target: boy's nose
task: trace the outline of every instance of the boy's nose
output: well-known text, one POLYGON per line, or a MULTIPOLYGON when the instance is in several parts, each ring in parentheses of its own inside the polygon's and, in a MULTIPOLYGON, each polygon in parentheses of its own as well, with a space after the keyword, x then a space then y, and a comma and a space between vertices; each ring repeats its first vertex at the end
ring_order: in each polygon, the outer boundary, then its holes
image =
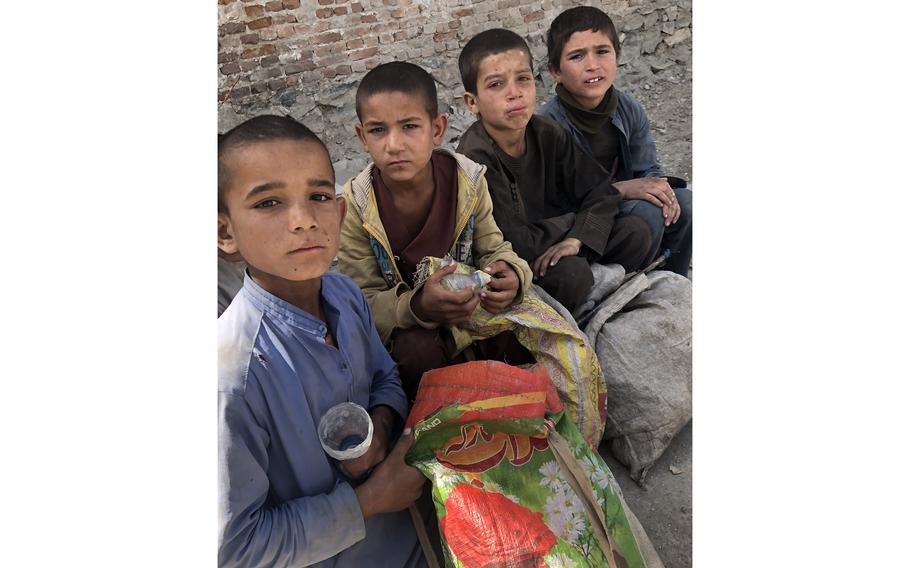
POLYGON ((317 225, 316 220, 307 206, 297 205, 299 206, 292 206, 289 211, 289 216, 288 220, 289 228, 292 232, 296 232, 300 230, 306 230, 316 228, 317 225))
POLYGON ((387 152, 392 153, 396 153, 402 149, 403 145, 401 136, 397 132, 391 131, 386 138, 386 148, 387 152))

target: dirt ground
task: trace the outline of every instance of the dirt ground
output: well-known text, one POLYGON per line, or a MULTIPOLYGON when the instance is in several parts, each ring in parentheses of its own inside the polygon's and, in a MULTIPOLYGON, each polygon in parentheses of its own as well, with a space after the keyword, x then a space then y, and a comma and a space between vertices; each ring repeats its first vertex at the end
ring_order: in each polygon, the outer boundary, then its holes
POLYGON ((610 455, 606 444, 602 444, 599 450, 619 483, 629 508, 634 512, 652 541, 666 568, 692 568, 692 422, 690 421, 674 439, 663 455, 649 472, 644 488, 638 486, 629 475, 629 470, 610 455))

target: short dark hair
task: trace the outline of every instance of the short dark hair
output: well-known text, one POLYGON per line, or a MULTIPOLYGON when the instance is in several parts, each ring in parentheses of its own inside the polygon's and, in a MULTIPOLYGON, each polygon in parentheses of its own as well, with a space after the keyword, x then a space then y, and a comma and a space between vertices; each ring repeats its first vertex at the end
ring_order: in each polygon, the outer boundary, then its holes
POLYGON ((358 118, 362 123, 362 107, 365 101, 374 94, 389 92, 399 92, 408 95, 420 97, 424 101, 424 106, 431 119, 435 118, 439 115, 436 84, 431 74, 417 65, 407 62, 394 61, 382 64, 369 71, 360 82, 357 89, 355 100, 355 107, 358 118))
POLYGON ((225 133, 218 135, 218 213, 229 213, 224 199, 229 183, 229 171, 226 161, 227 154, 232 150, 245 145, 282 140, 294 140, 311 142, 315 143, 323 149, 331 163, 331 158, 327 148, 320 138, 310 129, 290 116, 266 115, 261 115, 249 119, 236 126, 225 133))
POLYGON ((528 55, 529 64, 533 67, 533 59, 529 47, 523 38, 513 31, 497 28, 481 32, 469 40, 459 55, 458 64, 464 90, 476 94, 477 90, 477 77, 481 61, 488 56, 515 49, 523 51, 528 55))
POLYGON ((549 67, 558 71, 560 70, 560 59, 566 43, 573 33, 584 31, 601 32, 608 36, 612 43, 618 60, 620 53, 620 45, 618 35, 614 23, 608 15, 597 7, 579 6, 565 10, 552 21, 547 33, 547 54, 549 67))

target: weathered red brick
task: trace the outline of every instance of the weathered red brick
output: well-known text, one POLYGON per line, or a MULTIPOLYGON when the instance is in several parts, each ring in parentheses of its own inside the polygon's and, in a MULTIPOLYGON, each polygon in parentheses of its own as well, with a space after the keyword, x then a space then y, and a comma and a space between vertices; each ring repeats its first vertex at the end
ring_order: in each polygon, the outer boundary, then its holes
POLYGON ((397 6, 398 4, 398 0, 383 0, 383 4, 386 6, 397 6))
POLYGON ((272 27, 262 28, 259 32, 260 39, 264 41, 273 41, 277 39, 277 31, 272 27))
POLYGON ((402 18, 405 14, 406 13, 405 9, 401 8, 395 8, 391 10, 390 10, 389 14, 394 18, 398 19, 402 18))
POLYGON ((443 41, 450 40, 455 38, 455 32, 453 31, 442 33, 437 33, 433 35, 434 41, 443 41))
POLYGON ((335 42, 340 40, 343 38, 339 32, 326 32, 313 37, 311 40, 311 44, 320 45, 335 42))
POLYGON ((251 91, 249 86, 245 86, 236 88, 231 91, 231 99, 239 99, 250 95, 251 91))
POLYGON ((347 7, 338 7, 334 8, 333 13, 336 15, 344 15, 348 13, 347 7))
POLYGON ((286 80, 282 78, 278 78, 276 79, 272 79, 268 81, 268 85, 270 89, 276 91, 284 88, 287 84, 286 80))
POLYGON ((320 8, 315 11, 315 15, 319 18, 327 18, 331 16, 333 12, 332 8, 320 8))
POLYGON ((221 25, 218 32, 222 35, 228 35, 232 34, 243 33, 246 29, 246 24, 241 22, 232 22, 221 25))
POLYGON ((251 85, 251 91, 254 93, 261 93, 267 90, 267 82, 258 82, 251 85))
POLYGON ((452 13, 453 17, 463 18, 464 17, 469 16, 474 14, 474 9, 470 7, 466 8, 463 8, 456 10, 452 13))
POLYGON ((323 74, 324 78, 331 79, 335 77, 336 73, 334 69, 332 68, 326 68, 323 70, 323 74))
POLYGON ((274 24, 279 24, 296 23, 297 19, 296 15, 287 13, 283 14, 277 15, 272 16, 274 24))
POLYGON ((300 0, 282 0, 283 7, 288 10, 297 9, 300 5, 300 0))
POLYGON ((253 71, 259 67, 259 62, 255 60, 240 60, 240 69, 243 71, 253 71))
POLYGON ((378 19, 376 15, 374 14, 366 14, 361 16, 361 22, 366 23, 377 23, 378 19))
POLYGON ((304 61, 300 62, 296 62, 284 65, 284 71, 286 75, 290 75, 316 69, 316 65, 311 61, 304 61))
POLYGON ((349 49, 356 49, 364 46, 364 41, 361 39, 353 39, 355 40, 350 40, 346 42, 345 46, 349 49))
POLYGON ((241 43, 250 44, 254 43, 258 43, 260 38, 258 34, 246 34, 240 37, 241 43))
POLYGON ((265 16, 265 10, 263 6, 259 5, 244 6, 244 10, 248 18, 259 18, 265 16))
POLYGON ((359 13, 363 11, 363 7, 362 4, 358 3, 353 3, 351 7, 352 13, 359 13))
POLYGON ((277 35, 279 39, 285 39, 291 37, 295 37, 296 33, 293 25, 286 25, 278 28, 277 31, 277 35))
POLYGON ((538 10, 530 13, 524 17, 524 22, 527 23, 544 19, 544 11, 538 10))
POLYGON ((265 3, 265 9, 271 12, 275 12, 283 10, 284 8, 283 4, 281 0, 273 0, 265 3))
POLYGON ((218 56, 218 63, 228 63, 232 61, 236 61, 240 55, 236 52, 221 52, 218 56))
POLYGON ((260 65, 264 67, 274 65, 279 63, 279 55, 268 55, 270 56, 263 57, 260 61, 260 65))
POLYGON ((372 56, 378 53, 380 47, 369 47, 371 48, 366 48, 356 51, 350 53, 349 56, 352 61, 356 61, 364 59, 372 56))
POLYGON ((300 83, 300 76, 298 75, 290 75, 292 76, 288 76, 286 80, 289 87, 292 87, 300 83))
POLYGON ((369 28, 365 27, 359 27, 353 28, 345 31, 345 36, 352 38, 357 38, 362 37, 367 34, 369 28))
POLYGON ((393 39, 396 41, 403 41, 408 38, 407 37, 407 32, 403 31, 398 31, 393 34, 393 39))
POLYGON ((451 29, 456 29, 460 27, 461 23, 459 20, 453 20, 448 23, 448 27, 451 29))
POLYGON ((335 68, 336 75, 348 75, 352 73, 352 67, 349 65, 340 65, 335 68))
POLYGON ((220 71, 225 75, 230 75, 235 74, 240 72, 241 68, 238 62, 232 62, 221 66, 220 71))
POLYGON ((319 5, 329 5, 334 3, 334 0, 318 0, 319 5))
POLYGON ((270 78, 280 77, 282 75, 282 71, 278 68, 269 68, 271 69, 267 69, 266 76, 270 78))
POLYGON ((252 21, 247 24, 250 30, 255 30, 267 27, 271 25, 272 21, 271 17, 264 17, 252 21))

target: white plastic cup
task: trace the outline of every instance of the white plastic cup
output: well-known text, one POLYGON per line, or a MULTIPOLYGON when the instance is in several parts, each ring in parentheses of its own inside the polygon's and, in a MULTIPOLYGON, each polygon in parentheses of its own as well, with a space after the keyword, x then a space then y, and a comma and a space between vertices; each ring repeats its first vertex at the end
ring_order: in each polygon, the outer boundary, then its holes
POLYGON ((318 427, 318 435, 321 444, 327 454, 337 460, 342 461, 356 459, 366 453, 372 441, 373 425, 370 417, 366 410, 358 404, 350 402, 344 402, 330 408, 320 420, 318 427))

